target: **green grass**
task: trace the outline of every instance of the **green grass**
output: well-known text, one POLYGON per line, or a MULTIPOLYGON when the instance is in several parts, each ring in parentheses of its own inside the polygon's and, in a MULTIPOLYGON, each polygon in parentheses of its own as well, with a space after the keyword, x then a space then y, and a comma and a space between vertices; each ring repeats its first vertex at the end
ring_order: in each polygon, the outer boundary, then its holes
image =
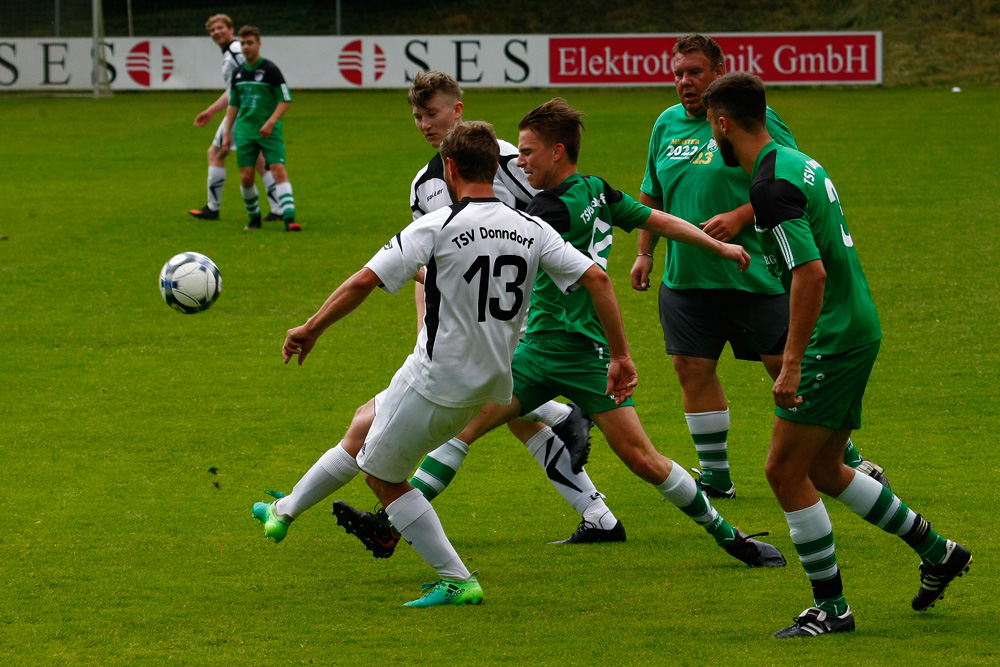
MULTIPOLYGON (((629 532, 628 543, 572 549, 545 546, 573 531, 577 519, 512 436, 500 430, 477 443, 460 477, 435 504, 456 548, 483 582, 487 601, 481 608, 416 610, 401 608, 433 574, 410 548, 378 563, 335 526, 327 502, 299 518, 282 545, 267 544, 248 510, 264 488, 290 489, 301 473, 340 438, 356 407, 380 390, 413 346, 412 300, 380 294, 329 331, 303 368, 281 365, 284 330, 298 324, 408 220, 408 181, 429 155, 400 93, 299 93, 287 118, 288 163, 304 233, 246 233, 233 162, 219 222, 196 222, 184 210, 204 203, 204 153, 213 131, 190 126, 213 94, 121 95, 106 100, 5 97, 0 199, 7 205, 0 227, 0 460, 4 490, 0 542, 0 641, 6 663, 24 665, 207 665, 356 664, 370 660, 496 664, 803 664, 820 661, 862 665, 921 664, 932 657, 958 664, 996 664, 997 652, 988 635, 996 621, 996 538, 998 312, 996 138, 988 127, 999 100, 996 91, 862 90, 774 90, 770 100, 795 133, 801 148, 823 163, 836 182, 882 318, 886 338, 866 397, 865 426, 855 439, 864 454, 885 465, 894 489, 941 532, 970 545, 977 561, 934 610, 919 616, 908 609, 918 581, 916 557, 902 544, 829 501, 847 594, 859 621, 857 634, 781 644, 768 636, 810 603, 809 589, 762 471, 771 422, 770 384, 761 367, 724 358, 720 368, 732 409, 731 453, 740 497, 718 508, 746 530, 767 530, 792 563, 784 570, 750 571, 719 551, 708 536, 616 461, 597 434, 590 472, 629 532), (162 262, 184 249, 202 252, 216 260, 226 280, 221 300, 204 314, 180 316, 161 301, 155 281, 162 262)), ((636 294, 627 287, 635 240, 623 235, 611 263, 639 371, 638 410, 656 444, 686 467, 696 464, 673 372, 662 350, 654 293, 636 294)), ((581 168, 637 195, 651 122, 674 97, 671 90, 561 91, 588 115, 581 168)), ((501 136, 514 140, 517 118, 551 92, 469 92, 466 117, 492 120, 501 136)), ((358 479, 336 495, 359 506, 374 500, 358 479)))

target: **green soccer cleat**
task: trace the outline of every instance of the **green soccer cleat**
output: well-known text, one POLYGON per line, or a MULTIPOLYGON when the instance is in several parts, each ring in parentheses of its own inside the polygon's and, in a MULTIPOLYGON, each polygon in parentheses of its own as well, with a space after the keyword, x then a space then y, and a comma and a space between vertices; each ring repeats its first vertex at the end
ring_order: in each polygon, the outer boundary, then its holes
POLYGON ((408 607, 425 607, 449 605, 477 605, 483 603, 483 591, 477 579, 478 572, 473 572, 467 580, 440 579, 436 582, 426 584, 422 586, 424 594, 421 598, 404 604, 408 607))
MULTIPOLYGON (((276 544, 281 542, 286 536, 288 525, 294 520, 292 517, 280 516, 276 513, 275 508, 276 500, 270 503, 258 502, 253 505, 252 512, 254 518, 264 525, 265 531, 265 538, 272 538, 276 544)), ((268 490, 264 492, 278 499, 284 497, 284 493, 268 490)))

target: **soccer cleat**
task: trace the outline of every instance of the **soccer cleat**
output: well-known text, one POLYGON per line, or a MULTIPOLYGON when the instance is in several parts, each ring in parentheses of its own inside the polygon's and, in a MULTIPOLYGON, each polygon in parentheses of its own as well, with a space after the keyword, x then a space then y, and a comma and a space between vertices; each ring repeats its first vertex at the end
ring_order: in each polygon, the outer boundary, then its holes
POLYGON ((933 566, 920 565, 921 577, 921 587, 912 602, 912 608, 916 611, 924 611, 933 606, 938 600, 942 599, 946 588, 955 578, 960 577, 968 570, 973 559, 969 550, 960 544, 947 540, 945 558, 939 565, 933 566))
POLYGON ((210 209, 207 204, 203 209, 189 209, 189 214, 197 218, 207 220, 215 220, 219 218, 219 211, 210 209))
POLYGON ((691 467, 690 471, 698 475, 698 483, 699 487, 706 496, 712 499, 731 499, 735 497, 736 493, 735 488, 735 484, 730 483, 730 487, 727 491, 722 491, 705 482, 701 482, 702 474, 700 469, 691 467))
POLYGON ((747 535, 737 529, 737 538, 725 548, 726 552, 752 568, 761 567, 783 567, 787 564, 785 558, 775 546, 753 539, 759 536, 767 536, 769 532, 763 532, 752 535, 747 535))
POLYGON ((301 231, 301 226, 295 222, 294 218, 286 218, 284 221, 286 231, 294 232, 301 231))
POLYGON ((477 605, 483 602, 483 591, 477 579, 478 572, 473 572, 467 580, 440 579, 436 582, 423 584, 422 589, 424 593, 419 599, 406 603, 402 606, 413 607, 424 607, 448 605, 477 605))
POLYGON ((244 228, 245 231, 252 230, 257 230, 261 229, 261 218, 260 214, 258 214, 251 217, 249 222, 244 228))
POLYGON ((590 522, 583 520, 579 525, 576 531, 567 538, 559 541, 550 542, 549 544, 577 544, 611 542, 622 542, 626 541, 626 533, 620 519, 612 529, 603 529, 590 522))
MULTIPOLYGON (((258 502, 253 505, 252 514, 265 527, 265 538, 272 538, 276 544, 281 542, 285 538, 288 525, 295 519, 287 516, 282 517, 277 514, 275 508, 276 500, 269 503, 258 502)), ((264 492, 278 499, 284 497, 284 493, 268 490, 264 492)))
POLYGON ((884 469, 880 466, 869 460, 863 458, 862 462, 854 469, 874 479, 887 489, 891 490, 891 487, 884 473, 884 469))
POLYGON ((282 220, 281 216, 272 211, 262 220, 268 222, 273 222, 277 221, 282 220))
POLYGON ((781 638, 816 636, 823 634, 851 632, 855 631, 855 621, 849 606, 843 615, 834 616, 816 607, 812 607, 803 611, 794 621, 793 625, 773 633, 772 637, 781 638))
POLYGON ((579 474, 583 469, 589 457, 590 447, 590 430, 594 423, 585 416, 577 405, 570 404, 571 411, 563 421, 551 427, 553 431, 564 443, 570 454, 571 467, 574 474, 579 474))
POLYGON ((374 513, 358 510, 344 501, 338 500, 333 503, 333 513, 336 517, 338 525, 342 526, 348 534, 353 534, 362 542, 367 550, 371 551, 375 558, 388 558, 392 556, 401 536, 390 524, 384 509, 379 509, 374 513))

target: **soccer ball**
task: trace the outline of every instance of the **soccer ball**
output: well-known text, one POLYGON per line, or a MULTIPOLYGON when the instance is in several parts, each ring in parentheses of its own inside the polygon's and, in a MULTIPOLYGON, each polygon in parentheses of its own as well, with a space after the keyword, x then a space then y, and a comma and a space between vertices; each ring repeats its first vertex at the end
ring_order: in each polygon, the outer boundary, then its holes
POLYGON ((221 292, 222 282, 220 271, 213 261, 206 256, 196 252, 185 252, 174 256, 161 269, 159 280, 161 294, 166 303, 182 313, 189 314, 204 311, 216 301, 221 292))

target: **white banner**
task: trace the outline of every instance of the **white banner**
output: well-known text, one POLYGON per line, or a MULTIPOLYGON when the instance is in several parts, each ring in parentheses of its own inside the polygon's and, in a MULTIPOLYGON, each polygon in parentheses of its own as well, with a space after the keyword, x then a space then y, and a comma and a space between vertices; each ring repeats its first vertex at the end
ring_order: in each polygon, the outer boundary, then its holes
MULTIPOLYGON (((481 87, 637 86, 671 84, 670 50, 679 35, 653 34, 619 35, 505 35, 317 37, 263 37, 261 54, 277 64, 292 89, 407 88, 417 70, 430 69, 450 72, 464 88, 481 87)), ((836 33, 748 33, 715 35, 726 53, 728 70, 754 71, 770 84, 880 84, 882 80, 882 32, 840 32, 836 33)), ((220 49, 207 37, 160 37, 156 38, 107 38, 104 47, 112 90, 161 90, 222 89, 220 49)), ((67 91, 91 90, 92 40, 85 38, 0 38, 0 90, 67 91)))

